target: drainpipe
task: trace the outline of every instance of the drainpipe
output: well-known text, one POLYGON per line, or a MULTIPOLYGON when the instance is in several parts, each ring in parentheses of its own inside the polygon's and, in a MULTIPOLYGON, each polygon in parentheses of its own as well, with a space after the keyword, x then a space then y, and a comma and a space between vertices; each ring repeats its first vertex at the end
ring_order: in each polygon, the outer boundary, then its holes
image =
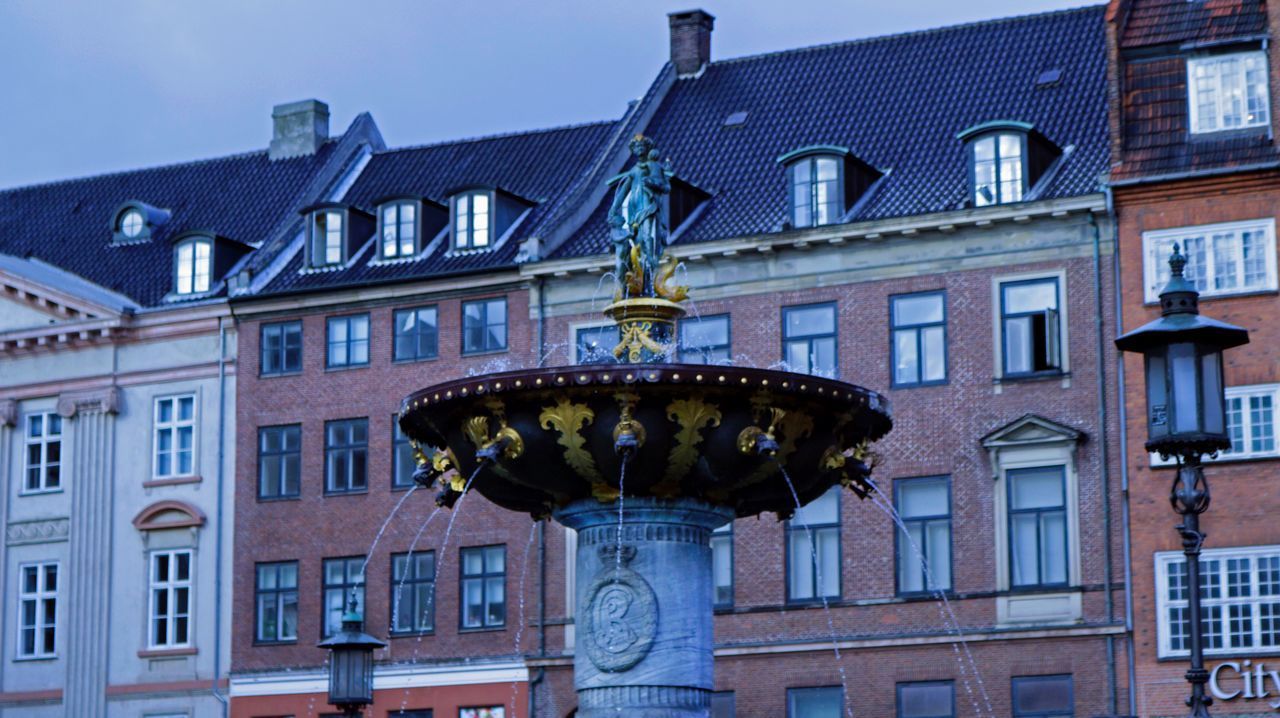
POLYGON ((215 571, 213 668, 211 682, 212 695, 220 702, 224 718, 229 714, 229 699, 219 690, 220 658, 222 629, 223 545, 224 525, 225 521, 224 504, 226 381, 226 318, 219 318, 218 398, 217 458, 215 541, 215 571))
POLYGON ((537 352, 536 359, 536 366, 542 366, 545 359, 545 328, 546 322, 545 277, 540 275, 537 280, 536 290, 538 295, 537 302, 536 345, 537 352))

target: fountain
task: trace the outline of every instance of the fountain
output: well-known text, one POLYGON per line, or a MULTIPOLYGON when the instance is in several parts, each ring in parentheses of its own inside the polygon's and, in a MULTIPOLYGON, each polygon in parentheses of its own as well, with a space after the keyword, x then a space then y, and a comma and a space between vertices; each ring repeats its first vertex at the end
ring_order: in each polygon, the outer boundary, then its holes
POLYGON ((450 508, 465 491, 475 490, 501 507, 557 521, 578 531, 577 587, 579 645, 574 663, 579 718, 621 715, 648 718, 706 718, 713 684, 710 532, 735 518, 772 512, 784 519, 837 483, 865 498, 871 490, 872 444, 892 428, 888 402, 876 392, 835 380, 761 368, 670 364, 675 325, 688 289, 673 285, 674 263, 664 254, 667 237, 664 199, 671 175, 646 137, 632 140, 633 165, 616 182, 609 220, 621 288, 605 312, 620 328, 614 363, 510 371, 450 381, 418 391, 404 400, 399 421, 417 451, 419 486, 440 485, 437 503, 450 508))

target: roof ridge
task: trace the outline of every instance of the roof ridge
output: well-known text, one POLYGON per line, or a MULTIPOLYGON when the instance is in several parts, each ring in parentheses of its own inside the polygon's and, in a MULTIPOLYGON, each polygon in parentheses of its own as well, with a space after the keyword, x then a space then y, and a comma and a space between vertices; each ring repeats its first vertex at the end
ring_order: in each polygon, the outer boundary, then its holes
POLYGON ((587 128, 591 127, 616 124, 620 119, 607 119, 603 120, 587 121, 527 130, 516 130, 485 135, 481 135, 437 141, 415 145, 410 145, 387 148, 374 154, 383 155, 403 151, 409 151, 435 148, 450 145, 458 145, 513 137, 587 128))
POLYGON ((795 53, 825 50, 834 48, 865 44, 966 29, 974 27, 1024 21, 1052 16, 1106 10, 1107 4, 1093 4, 1033 13, 972 21, 963 23, 878 35, 763 52, 718 60, 709 63, 710 67, 757 60, 795 53))

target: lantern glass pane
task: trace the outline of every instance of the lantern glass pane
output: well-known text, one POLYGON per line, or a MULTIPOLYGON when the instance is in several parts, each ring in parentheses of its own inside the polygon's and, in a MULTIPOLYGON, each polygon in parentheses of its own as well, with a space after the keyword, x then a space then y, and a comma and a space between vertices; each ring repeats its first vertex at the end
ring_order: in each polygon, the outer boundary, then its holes
POLYGON ((1222 380, 1222 356, 1220 352, 1206 347, 1206 352, 1201 356, 1202 378, 1204 431, 1211 434, 1225 434, 1225 414, 1224 391, 1222 380))
POLYGON ((1201 430, 1198 406, 1200 397, 1199 384, 1199 357, 1194 344, 1188 343, 1171 344, 1168 349, 1173 405, 1174 433, 1196 433, 1201 430))
POLYGON ((1166 369, 1167 365, 1163 353, 1153 353, 1146 356, 1147 372, 1148 430, 1150 439, 1155 440, 1167 436, 1169 432, 1169 410, 1167 392, 1167 379, 1166 369))

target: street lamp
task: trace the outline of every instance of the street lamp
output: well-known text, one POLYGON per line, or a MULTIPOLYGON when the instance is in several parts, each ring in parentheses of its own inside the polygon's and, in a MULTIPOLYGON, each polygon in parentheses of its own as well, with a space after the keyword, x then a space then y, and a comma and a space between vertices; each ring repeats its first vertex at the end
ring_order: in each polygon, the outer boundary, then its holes
POLYGON ((343 711, 344 715, 352 718, 359 716, 365 706, 373 703, 373 651, 388 645, 362 631, 362 617, 359 612, 355 589, 354 588, 347 609, 342 618, 342 630, 317 645, 330 651, 329 703, 343 711))
POLYGON ((1231 444, 1227 434, 1221 351, 1248 343, 1247 330, 1199 315, 1199 294, 1183 274, 1186 259, 1175 242, 1169 262, 1172 277, 1160 295, 1162 317, 1116 339, 1116 348, 1145 355, 1148 437, 1146 449, 1177 461, 1177 473, 1170 491, 1170 504, 1183 517, 1178 529, 1186 556, 1190 621, 1190 667, 1185 675, 1193 690, 1187 701, 1191 718, 1208 718, 1212 697, 1206 696, 1204 688, 1209 676, 1204 668, 1200 603, 1199 555, 1205 536, 1199 529, 1199 515, 1209 508, 1210 494, 1201 464, 1201 456, 1229 449, 1231 444))

